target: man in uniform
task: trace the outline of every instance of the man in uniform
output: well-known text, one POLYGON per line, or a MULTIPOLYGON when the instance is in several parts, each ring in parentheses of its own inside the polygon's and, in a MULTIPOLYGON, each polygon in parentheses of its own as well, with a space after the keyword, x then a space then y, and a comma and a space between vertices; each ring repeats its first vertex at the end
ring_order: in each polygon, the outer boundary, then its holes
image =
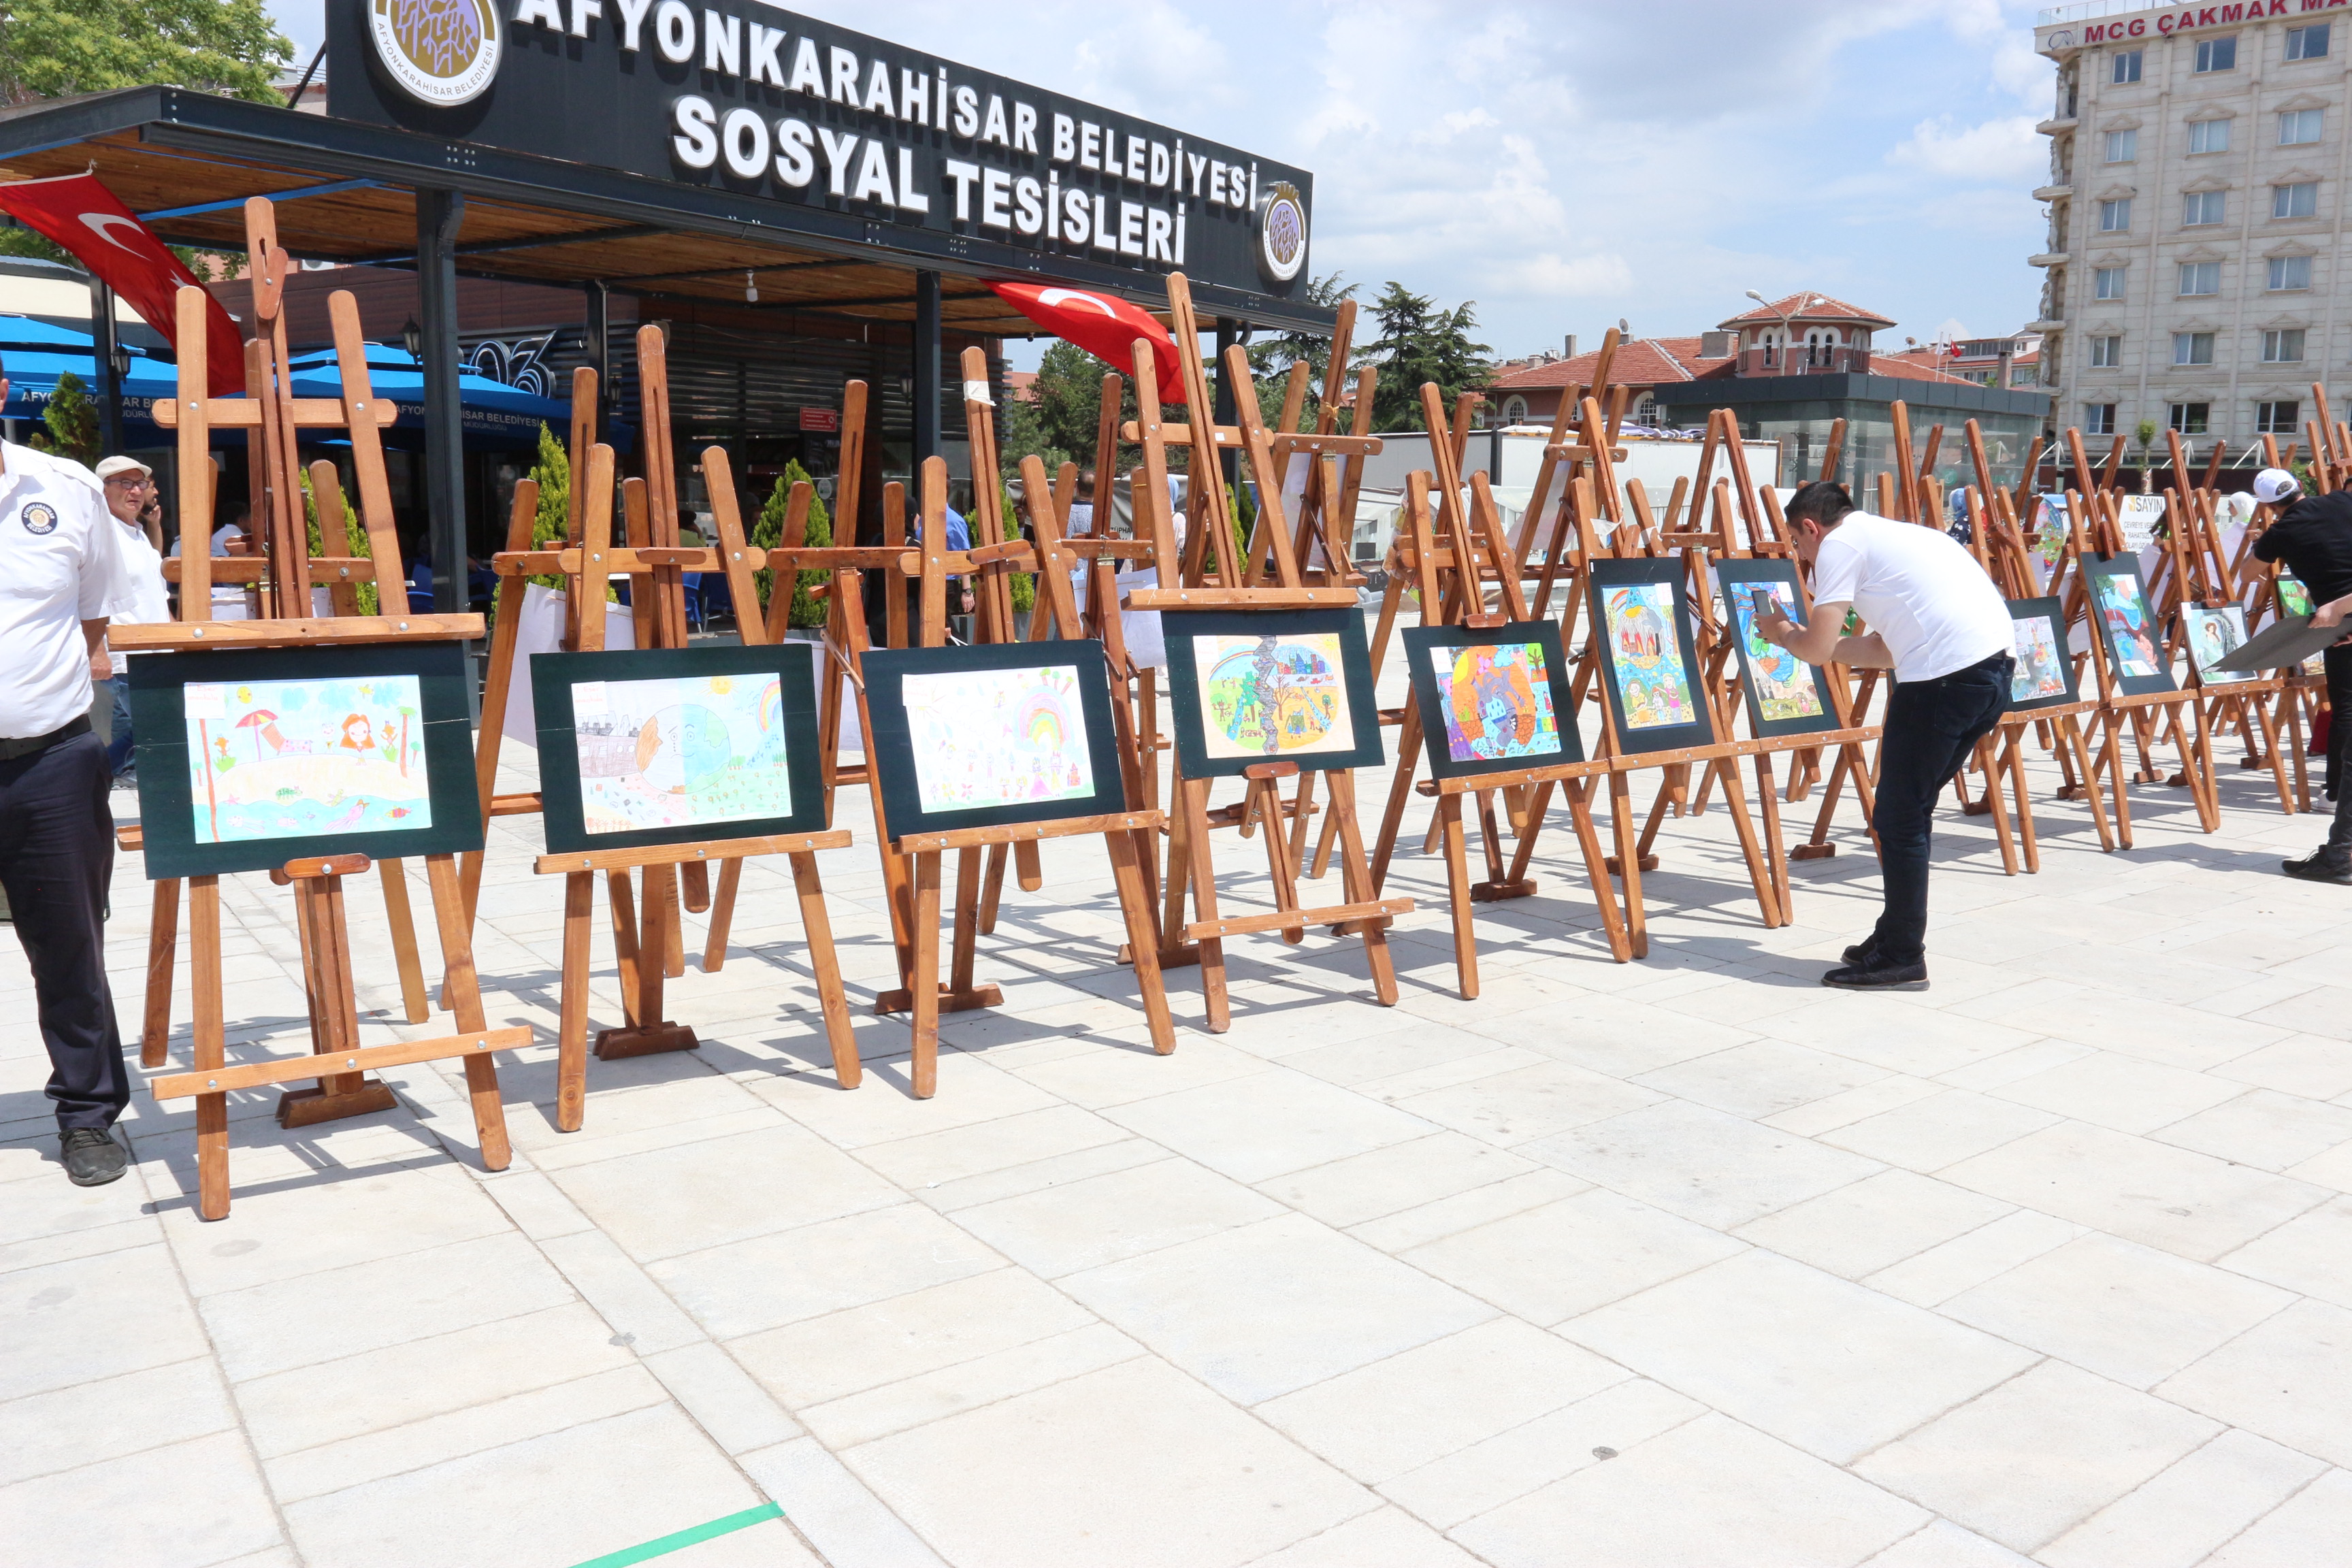
MULTIPOLYGON (((2301 498, 2299 482, 2287 471, 2273 468, 2258 473, 2253 486, 2255 500, 2284 510, 2254 542, 2253 553, 2259 559, 2282 564, 2305 584, 2314 605, 2313 626, 2340 626, 2352 610, 2352 491, 2301 498)), ((2340 640, 2324 653, 2331 713, 2326 789, 2336 804, 2332 827, 2326 841, 2310 857, 2281 863, 2284 874, 2297 879, 2352 886, 2352 779, 2345 775, 2352 767, 2352 644, 2340 640)))
MULTIPOLYGON (((127 1155, 110 1130, 129 1101, 130 1089, 104 960, 101 913, 112 869, 113 847, 105 748, 91 729, 92 682, 111 673, 103 641, 110 616, 135 609, 137 599, 121 568, 113 520, 96 478, 77 463, 0 441, 0 877, 35 982, 38 1024, 54 1068, 46 1091, 58 1108, 61 1162, 76 1185, 100 1185, 122 1176, 127 1155)), ((0 367, 0 402, 7 396, 5 367, 0 367)))

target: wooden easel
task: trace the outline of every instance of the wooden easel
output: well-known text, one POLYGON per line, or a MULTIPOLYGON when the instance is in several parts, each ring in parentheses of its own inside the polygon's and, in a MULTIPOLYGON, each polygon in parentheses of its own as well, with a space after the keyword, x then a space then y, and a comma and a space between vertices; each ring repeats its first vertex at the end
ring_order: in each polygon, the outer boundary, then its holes
MULTIPOLYGON (((1163 895, 1161 964, 1201 963, 1208 1029, 1224 1033, 1232 1023, 1223 948, 1226 936, 1272 931, 1297 943, 1308 925, 1328 925, 1362 938, 1377 1001, 1393 1006, 1399 995, 1385 933, 1390 919, 1412 909, 1412 900, 1379 898, 1367 868, 1351 773, 1280 761, 1250 765, 1244 801, 1213 814, 1208 805, 1213 780, 1185 778, 1180 752, 1173 771, 1174 826, 1163 895), (1316 776, 1323 779, 1338 827, 1346 903, 1309 909, 1297 900, 1297 859, 1285 822, 1296 822, 1316 776), (1215 827, 1262 827, 1276 907, 1269 911, 1231 917, 1219 913, 1211 833, 1215 827), (1284 803, 1279 782, 1299 776, 1299 800, 1284 803), (1182 919, 1188 888, 1196 920, 1182 919)), ((1129 591, 1124 602, 1136 609, 1264 611, 1320 607, 1355 611, 1356 589, 1343 584, 1307 586, 1298 566, 1305 551, 1287 525, 1272 443, 1251 395, 1236 397, 1236 426, 1218 427, 1197 351, 1198 327, 1183 274, 1169 275, 1171 317, 1187 396, 1187 424, 1178 430, 1163 425, 1147 343, 1136 345, 1138 417, 1131 437, 1143 448, 1142 482, 1134 494, 1139 527, 1148 506, 1160 587, 1129 591), (1237 447, 1260 482, 1256 527, 1251 540, 1238 542, 1218 460, 1221 447, 1237 447), (1174 445, 1190 447, 1189 531, 1180 562, 1167 498, 1168 449, 1174 445)), ((1231 384, 1246 392, 1253 384, 1245 352, 1236 343, 1223 365, 1231 384)), ((1378 451, 1376 437, 1318 437, 1326 452, 1378 451)))
MULTIPOLYGON (((247 396, 215 401, 209 394, 203 353, 211 312, 202 291, 183 290, 175 301, 179 342, 192 346, 180 367, 175 397, 154 405, 156 423, 175 432, 180 479, 181 557, 164 562, 165 576, 182 584, 181 624, 211 624, 213 582, 255 582, 261 587, 263 620, 310 620, 314 588, 325 588, 335 618, 358 618, 357 586, 370 581, 404 596, 404 579, 380 433, 397 420, 397 405, 373 396, 355 299, 346 290, 331 293, 329 306, 341 396, 327 399, 295 398, 281 302, 290 260, 277 241, 273 203, 257 196, 245 204, 255 335, 246 342, 247 396), (248 536, 264 552, 215 561, 211 554, 216 467, 208 453, 214 430, 247 431, 250 495, 248 536), (349 557, 341 479, 333 464, 320 460, 309 470, 320 537, 320 554, 311 555, 301 501, 299 431, 338 430, 349 439, 370 556, 349 557)), ((180 899, 179 879, 158 879, 154 884, 141 1058, 142 1067, 166 1062, 180 899)), ((423 1023, 429 1013, 404 869, 397 858, 377 863, 406 1022, 423 1023)), ((281 1126, 302 1126, 390 1108, 396 1102, 388 1087, 352 1075, 341 1075, 331 1084, 284 1093, 276 1112, 281 1126)), ((118 830, 121 848, 143 846, 139 827, 118 830)))

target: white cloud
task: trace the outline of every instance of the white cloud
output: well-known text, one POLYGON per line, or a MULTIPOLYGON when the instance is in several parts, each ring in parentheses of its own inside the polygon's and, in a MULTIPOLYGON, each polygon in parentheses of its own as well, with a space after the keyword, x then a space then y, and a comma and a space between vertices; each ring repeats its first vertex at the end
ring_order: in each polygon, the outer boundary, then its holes
POLYGON ((2035 175, 2048 168, 2048 142, 2034 131, 2035 121, 2030 116, 2005 117, 1958 128, 1950 114, 1918 122, 1911 137, 1887 153, 1888 163, 1914 167, 1953 179, 2030 188, 2035 175))

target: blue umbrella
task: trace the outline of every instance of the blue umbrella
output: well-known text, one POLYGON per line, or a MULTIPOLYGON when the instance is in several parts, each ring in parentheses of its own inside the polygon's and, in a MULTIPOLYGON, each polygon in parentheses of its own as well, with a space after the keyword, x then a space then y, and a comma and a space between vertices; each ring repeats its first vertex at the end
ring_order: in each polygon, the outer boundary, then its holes
MULTIPOLYGON (((463 368, 458 378, 464 431, 468 447, 535 447, 542 423, 561 436, 569 426, 569 403, 534 395, 463 368)), ((400 347, 370 342, 365 352, 370 381, 376 393, 395 401, 401 412, 389 438, 396 446, 421 447, 424 428, 424 374, 417 360, 400 347)), ((290 357, 297 396, 331 397, 340 395, 340 380, 333 350, 320 350, 290 357)), ((610 437, 621 450, 628 449, 630 432, 614 421, 610 437)))

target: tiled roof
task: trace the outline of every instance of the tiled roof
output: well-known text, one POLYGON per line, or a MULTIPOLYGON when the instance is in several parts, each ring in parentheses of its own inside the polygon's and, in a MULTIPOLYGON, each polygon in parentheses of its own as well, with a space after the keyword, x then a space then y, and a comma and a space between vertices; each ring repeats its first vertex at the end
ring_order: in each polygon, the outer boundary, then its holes
MULTIPOLYGON (((1699 357, 1699 336, 1630 340, 1621 344, 1611 366, 1611 380, 1619 385, 1651 386, 1693 380, 1715 367, 1731 363, 1728 358, 1704 360, 1699 357)), ((1490 394, 1592 385, 1601 357, 1597 351, 1570 358, 1523 367, 1499 374, 1489 387, 1490 394)))
POLYGON ((1718 323, 1723 330, 1735 330, 1748 325, 1778 324, 1785 317, 1792 322, 1817 321, 1853 321, 1875 327, 1892 327, 1895 321, 1846 302, 1811 290, 1790 294, 1767 306, 1760 306, 1718 323))

